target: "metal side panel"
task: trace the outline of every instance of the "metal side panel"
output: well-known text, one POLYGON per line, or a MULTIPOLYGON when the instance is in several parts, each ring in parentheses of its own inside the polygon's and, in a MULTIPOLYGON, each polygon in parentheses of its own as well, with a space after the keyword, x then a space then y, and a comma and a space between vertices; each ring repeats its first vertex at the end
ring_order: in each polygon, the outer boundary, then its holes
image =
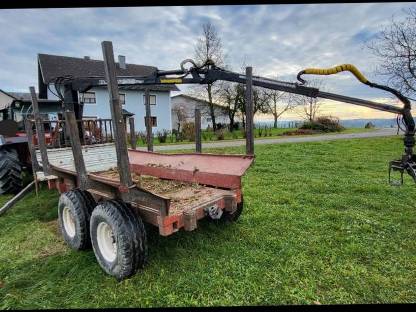
MULTIPOLYGON (((117 160, 115 146, 113 143, 107 143, 105 144, 89 145, 81 147, 84 158, 87 172, 105 171, 117 166, 117 160)), ((47 152, 50 164, 58 168, 76 172, 71 148, 58 148, 56 149, 48 149, 47 152)), ((36 156, 41 166, 42 164, 41 156, 39 150, 36 150, 36 156)))

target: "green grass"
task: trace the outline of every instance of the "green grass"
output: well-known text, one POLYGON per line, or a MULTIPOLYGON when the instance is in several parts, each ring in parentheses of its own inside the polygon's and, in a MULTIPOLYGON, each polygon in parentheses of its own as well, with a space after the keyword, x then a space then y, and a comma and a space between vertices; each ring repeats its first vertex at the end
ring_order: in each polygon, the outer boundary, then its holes
MULTIPOLYGON (((294 144, 266 145, 256 146, 256 160, 243 179, 245 206, 243 214, 238 222, 230 225, 218 225, 203 220, 194 232, 179 232, 169 237, 161 237, 154 228, 149 231, 150 264, 132 278, 119 283, 103 272, 96 262, 92 251, 77 252, 69 250, 63 243, 56 226, 57 193, 43 188, 38 199, 32 193, 0 219, 0 308, 66 308, 263 305, 308 304, 387 303, 416 302, 416 197, 415 186, 409 177, 405 176, 405 185, 399 188, 387 185, 387 164, 389 160, 400 157, 403 149, 401 140, 397 137, 294 144)), ((244 147, 215 150, 219 152, 243 153, 244 147)))
MULTIPOLYGON (((272 128, 268 130, 268 134, 270 130, 271 136, 267 135, 266 137, 264 134, 264 129, 255 129, 255 138, 262 139, 266 139, 271 138, 271 139, 288 137, 283 135, 284 132, 296 130, 298 128, 272 128), (262 131, 262 136, 260 136, 259 131, 262 131)), ((188 140, 177 141, 173 135, 168 135, 166 143, 160 143, 156 135, 154 135, 153 144, 156 145, 186 144, 196 144, 188 140)), ((224 136, 224 140, 244 140, 243 134, 241 130, 236 130, 232 132, 226 131, 224 136)), ((353 133, 357 133, 366 132, 377 130, 377 128, 347 128, 341 132, 325 133, 326 134, 353 133)), ((213 131, 203 130, 202 133, 202 142, 214 142, 218 140, 213 131)), ((137 146, 146 146, 145 142, 139 138, 137 142, 137 146)), ((322 135, 320 134, 313 134, 316 135, 322 135)))

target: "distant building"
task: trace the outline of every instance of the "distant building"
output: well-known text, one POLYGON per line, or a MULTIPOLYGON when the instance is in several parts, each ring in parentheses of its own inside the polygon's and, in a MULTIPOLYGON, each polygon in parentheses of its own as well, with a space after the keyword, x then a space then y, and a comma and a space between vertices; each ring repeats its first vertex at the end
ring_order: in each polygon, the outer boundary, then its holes
MULTIPOLYGON (((194 112, 196 108, 199 108, 201 112, 201 128, 205 129, 213 126, 209 106, 209 102, 184 94, 179 94, 181 95, 171 96, 172 116, 172 129, 177 129, 179 121, 178 116, 178 111, 182 113, 185 117, 186 122, 194 122, 194 112)), ((218 104, 214 104, 215 120, 217 124, 227 125, 229 124, 229 120, 227 108, 218 104)))
MULTIPOLYGON (((104 76, 104 62, 99 60, 93 60, 88 57, 80 58, 43 54, 38 54, 38 71, 39 97, 47 99, 57 99, 53 82, 56 77, 67 75, 75 77, 104 76)), ((180 91, 175 85, 156 85, 154 86, 148 86, 150 90, 150 98, 152 122, 154 131, 169 130, 172 128, 171 117, 171 108, 170 91, 180 91)), ((120 98, 125 116, 133 116, 135 120, 135 127, 137 131, 145 131, 145 123, 144 86, 126 86, 124 87, 119 87, 120 98)), ((106 87, 95 87, 87 92, 78 94, 80 102, 84 103, 83 115, 84 119, 111 118, 108 92, 106 87)), ((119 61, 116 65, 116 74, 120 76, 140 76, 152 74, 157 68, 156 67, 125 63, 125 56, 119 56, 119 61)))
MULTIPOLYGON (((32 107, 31 96, 29 92, 14 92, 4 91, 0 89, 0 120, 11 119, 9 120, 14 120, 19 123, 23 126, 23 119, 25 115, 33 113, 32 107)), ((42 99, 38 99, 39 110, 43 118, 48 119, 48 113, 56 113, 63 112, 59 101, 53 100, 42 99)))

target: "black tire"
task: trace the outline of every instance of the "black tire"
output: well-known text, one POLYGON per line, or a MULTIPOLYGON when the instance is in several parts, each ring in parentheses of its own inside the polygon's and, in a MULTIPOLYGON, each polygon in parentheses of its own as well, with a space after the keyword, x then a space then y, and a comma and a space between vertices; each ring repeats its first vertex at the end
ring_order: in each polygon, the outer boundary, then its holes
POLYGON ((241 195, 241 202, 237 204, 237 209, 232 213, 229 212, 224 210, 222 216, 221 215, 221 220, 227 222, 236 222, 242 214, 244 205, 243 195, 241 195))
POLYGON ((146 232, 141 218, 132 211, 125 203, 115 200, 100 202, 93 211, 90 222, 90 229, 92 246, 97 260, 99 264, 106 273, 113 276, 120 281, 135 274, 139 268, 143 268, 147 261, 148 253, 146 232), (112 237, 111 242, 104 237, 112 237), (105 235, 106 231, 110 231, 110 235, 105 235))
POLYGON ((58 219, 61 232, 66 243, 74 250, 84 250, 91 247, 91 242, 89 232, 89 224, 91 213, 95 205, 95 200, 94 203, 92 197, 88 192, 75 189, 61 194, 59 199, 58 208, 58 219))
POLYGON ((23 186, 22 179, 22 169, 21 164, 19 160, 18 155, 16 150, 12 148, 0 148, 0 195, 9 193, 16 194, 21 190, 23 186))

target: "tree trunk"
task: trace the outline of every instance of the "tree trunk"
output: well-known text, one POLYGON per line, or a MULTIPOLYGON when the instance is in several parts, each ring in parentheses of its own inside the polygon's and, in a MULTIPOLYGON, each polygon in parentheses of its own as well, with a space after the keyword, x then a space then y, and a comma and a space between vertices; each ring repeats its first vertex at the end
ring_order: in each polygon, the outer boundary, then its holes
POLYGON ((277 129, 277 122, 278 118, 277 114, 273 114, 274 118, 274 128, 277 129))
POLYGON ((233 132, 234 128, 234 119, 232 118, 230 118, 230 122, 229 127, 230 132, 233 132))

